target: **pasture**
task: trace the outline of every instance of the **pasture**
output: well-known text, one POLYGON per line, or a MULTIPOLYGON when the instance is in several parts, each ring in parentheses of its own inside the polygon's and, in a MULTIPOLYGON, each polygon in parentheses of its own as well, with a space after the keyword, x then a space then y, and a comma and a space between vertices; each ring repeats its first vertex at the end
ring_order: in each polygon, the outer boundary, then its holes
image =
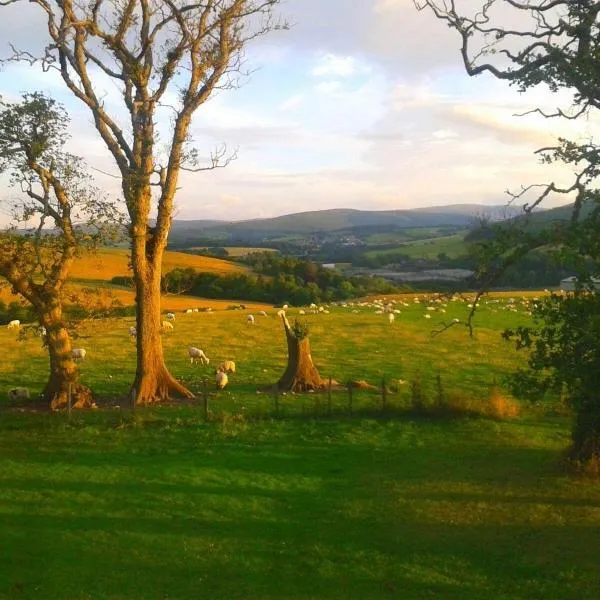
MULTIPOLYGON (((135 293, 131 288, 111 284, 111 278, 119 276, 130 276, 131 272, 128 266, 129 252, 126 248, 102 248, 95 252, 86 253, 76 259, 70 274, 70 280, 67 286, 68 295, 72 293, 80 297, 86 289, 91 289, 98 294, 97 300, 107 306, 115 301, 124 306, 133 306, 135 302, 135 293)), ((192 255, 178 252, 168 251, 164 253, 163 272, 166 273, 176 268, 193 268, 200 272, 222 274, 243 273, 249 271, 246 267, 232 262, 210 257, 192 255)), ((214 299, 210 300, 184 295, 162 295, 162 308, 166 311, 190 308, 207 308, 224 309, 231 305, 231 301, 214 299)), ((22 302, 20 296, 13 294, 8 286, 0 286, 0 300, 9 303, 15 301, 22 302)), ((266 307, 262 303, 248 302, 247 306, 255 310, 266 307)))
MULTIPOLYGON (((100 411, 72 415, 6 411, 5 396, 0 421, 0 515, 3 537, 0 553, 0 597, 42 599, 332 598, 595 599, 600 588, 600 484, 566 476, 560 468, 560 455, 569 443, 569 416, 542 409, 523 408, 519 416, 504 420, 481 418, 430 419, 401 413, 379 416, 377 393, 358 392, 352 417, 345 412, 346 394, 334 393, 334 416, 314 409, 325 400, 319 393, 281 397, 281 418, 273 418, 272 397, 255 393, 258 386, 275 382, 286 365, 283 327, 272 309, 253 326, 245 324, 248 311, 176 314, 175 329, 163 336, 168 366, 196 392, 219 360, 234 359, 238 367, 227 388, 209 399, 213 417, 206 423, 199 403, 129 410, 123 401, 134 372, 135 347, 126 334, 132 319, 115 319, 85 326, 76 344, 89 350, 81 367, 83 380, 107 403, 100 411), (189 365, 187 346, 201 347, 212 360, 208 367, 189 365)), ((438 372, 448 393, 484 405, 491 385, 525 359, 498 335, 504 327, 529 322, 527 299, 519 295, 488 304, 483 299, 473 340, 462 325, 469 307, 463 302, 434 303, 396 297, 397 314, 393 326, 372 306, 329 307, 330 314, 308 314, 313 359, 324 377, 364 379, 375 384, 384 376, 409 382, 419 375, 426 394, 432 398, 438 372), (436 337, 430 333, 456 318, 462 321, 436 337)), ((34 393, 44 384, 46 359, 37 337, 19 343, 4 327, 0 332, 0 390, 27 382, 34 393)), ((409 404, 408 383, 388 399, 395 408, 409 404)))

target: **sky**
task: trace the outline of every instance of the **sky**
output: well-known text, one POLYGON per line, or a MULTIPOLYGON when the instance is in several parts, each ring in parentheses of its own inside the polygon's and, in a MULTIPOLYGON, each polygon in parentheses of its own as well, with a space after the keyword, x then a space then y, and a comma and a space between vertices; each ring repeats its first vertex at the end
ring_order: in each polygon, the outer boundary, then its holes
MULTIPOLYGON (((563 123, 534 116, 513 116, 538 106, 554 109, 564 99, 541 87, 522 94, 487 75, 471 79, 463 72, 457 35, 428 12, 417 12, 411 0, 286 0, 278 8, 279 15, 291 24, 288 31, 276 31, 255 41, 246 51, 246 66, 253 72, 238 89, 220 91, 196 112, 191 132, 200 154, 207 157, 221 143, 238 156, 227 168, 207 172, 182 174, 176 200, 176 218, 240 220, 331 208, 349 208, 373 210, 403 209, 461 203, 500 205, 508 201, 505 190, 518 191, 520 186, 551 181, 568 183, 569 171, 540 163, 534 149, 550 144, 558 135, 588 137, 600 132, 595 122, 563 123)), ((25 91, 44 89, 66 105, 72 117, 72 138, 68 149, 86 158, 98 185, 113 195, 119 195, 119 180, 101 173, 118 174, 114 163, 94 129, 87 109, 75 100, 56 77, 24 64, 9 64, 0 73, 0 94, 10 99, 25 91)), ((8 42, 34 50, 45 30, 36 8, 25 3, 1 9, 0 32, 0 55, 9 55, 8 42)), ((119 94, 111 82, 101 81, 107 104, 118 111, 119 94)), ((0 186, 0 200, 16 193, 0 186)), ((166 132, 168 120, 158 124, 166 132)), ((548 206, 565 201, 556 198, 548 206)))

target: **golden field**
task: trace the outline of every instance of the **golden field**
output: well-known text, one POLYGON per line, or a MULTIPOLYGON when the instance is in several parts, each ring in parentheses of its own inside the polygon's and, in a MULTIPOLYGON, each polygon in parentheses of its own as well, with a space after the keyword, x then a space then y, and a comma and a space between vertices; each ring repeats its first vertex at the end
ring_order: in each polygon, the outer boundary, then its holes
MULTIPOLYGON (((110 284, 112 277, 131 275, 128 267, 129 251, 123 248, 106 248, 93 253, 84 255, 77 260, 71 272, 72 282, 67 285, 68 294, 80 294, 83 289, 91 287, 98 290, 102 301, 108 304, 115 300, 125 306, 134 305, 134 291, 110 284)), ((219 259, 176 252, 166 251, 163 261, 163 274, 175 269, 191 267, 201 272, 220 274, 242 273, 248 270, 243 266, 219 259)), ((206 299, 182 295, 165 295, 162 299, 162 310, 184 310, 188 308, 203 308, 224 309, 238 301, 206 299)), ((6 302, 20 301, 20 297, 11 293, 10 287, 2 286, 0 290, 0 300, 6 302)), ((244 302, 249 309, 262 309, 268 306, 260 303, 244 302)))

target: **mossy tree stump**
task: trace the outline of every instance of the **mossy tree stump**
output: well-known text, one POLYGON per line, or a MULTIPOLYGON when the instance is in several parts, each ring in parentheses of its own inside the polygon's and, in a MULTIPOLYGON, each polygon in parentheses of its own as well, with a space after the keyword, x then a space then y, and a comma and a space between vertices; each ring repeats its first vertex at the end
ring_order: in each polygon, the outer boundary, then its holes
POLYGON ((293 327, 289 325, 285 312, 281 311, 277 314, 282 318, 288 347, 288 362, 286 370, 277 383, 277 388, 281 391, 301 392, 321 390, 326 388, 327 384, 320 376, 312 360, 307 325, 296 321, 293 327))

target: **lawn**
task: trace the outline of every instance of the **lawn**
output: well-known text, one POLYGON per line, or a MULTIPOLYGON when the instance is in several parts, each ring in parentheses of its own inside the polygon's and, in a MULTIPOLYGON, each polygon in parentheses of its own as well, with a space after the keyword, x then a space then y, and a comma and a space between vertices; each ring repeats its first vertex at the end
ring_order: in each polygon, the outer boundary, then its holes
MULTIPOLYGON (((0 418, 0 519, 0 598, 63 599, 326 599, 430 598, 469 599, 597 599, 600 579, 600 483, 566 476, 560 466, 560 456, 569 443, 569 417, 544 409, 523 409, 520 416, 505 421, 471 417, 448 419, 415 418, 408 413, 378 415, 379 397, 374 393, 357 394, 354 415, 346 414, 346 393, 333 394, 334 417, 314 410, 326 397, 313 394, 281 397, 283 418, 273 418, 271 396, 256 393, 257 386, 275 381, 285 366, 285 343, 281 325, 272 309, 253 326, 246 325, 246 310, 176 315, 174 331, 163 336, 169 368, 196 390, 218 360, 233 358, 239 367, 226 390, 209 399, 213 418, 205 423, 201 403, 131 410, 123 406, 75 415, 2 411, 0 418), (185 349, 192 344, 203 348, 211 359, 211 367, 190 366, 185 349)), ((446 391, 486 403, 490 385, 525 359, 499 338, 502 327, 528 322, 526 299, 482 304, 474 340, 459 323, 440 336, 430 335, 442 323, 466 316, 466 302, 415 303, 411 296, 403 298, 393 326, 371 307, 335 307, 330 314, 310 315, 312 353, 322 375, 378 382, 382 377, 412 380, 420 373, 427 395, 433 395, 435 376, 440 372, 446 391)), ((134 371, 134 346, 127 338, 128 318, 86 326, 76 344, 89 349, 81 376, 104 399, 125 397, 134 371)), ((1 329, 0 389, 28 382, 33 392, 42 388, 46 358, 37 338, 17 343, 14 334, 1 329)), ((409 402, 409 392, 402 390, 388 399, 397 409, 409 402)))

